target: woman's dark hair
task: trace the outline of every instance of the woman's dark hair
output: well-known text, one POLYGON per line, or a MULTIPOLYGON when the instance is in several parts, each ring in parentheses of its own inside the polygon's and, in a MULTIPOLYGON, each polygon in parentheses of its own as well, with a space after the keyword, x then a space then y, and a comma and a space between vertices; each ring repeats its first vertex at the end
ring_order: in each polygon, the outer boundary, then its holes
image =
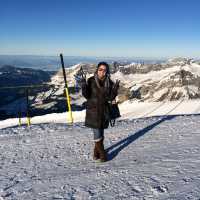
POLYGON ((110 73, 109 64, 108 63, 103 61, 104 62, 99 62, 97 66, 97 71, 98 69, 101 65, 106 66, 106 74, 109 75, 110 73))

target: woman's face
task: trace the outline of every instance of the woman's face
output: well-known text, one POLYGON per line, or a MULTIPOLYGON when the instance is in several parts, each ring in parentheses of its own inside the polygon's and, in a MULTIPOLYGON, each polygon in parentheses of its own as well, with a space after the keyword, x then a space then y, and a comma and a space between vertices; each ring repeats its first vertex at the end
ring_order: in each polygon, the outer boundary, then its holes
POLYGON ((102 78, 103 80, 106 74, 106 66, 104 65, 100 65, 97 72, 98 78, 102 80, 102 78))

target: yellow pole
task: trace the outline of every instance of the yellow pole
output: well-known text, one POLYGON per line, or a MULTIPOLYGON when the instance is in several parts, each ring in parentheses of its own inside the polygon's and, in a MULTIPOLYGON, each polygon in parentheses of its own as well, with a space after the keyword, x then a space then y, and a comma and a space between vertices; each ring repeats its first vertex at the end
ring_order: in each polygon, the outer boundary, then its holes
POLYGON ((18 115, 18 121, 20 127, 22 125, 21 120, 21 112, 19 110, 18 115))
POLYGON ((71 107, 70 99, 68 89, 66 86, 65 90, 66 96, 67 100, 66 98, 67 102, 68 109, 69 115, 69 123, 73 124, 71 123, 73 123, 73 119, 71 107))
POLYGON ((19 126, 23 125, 22 124, 21 121, 21 117, 19 117, 19 126))
POLYGON ((28 96, 29 98, 28 87, 26 90, 26 96, 27 110, 27 125, 30 126, 31 124, 29 113, 29 100, 28 96))
POLYGON ((70 100, 68 88, 66 76, 64 62, 63 56, 61 53, 60 55, 62 68, 64 81, 65 85, 65 92, 67 100, 67 103, 69 115, 69 121, 72 125, 73 121, 73 120, 71 108, 70 100))
POLYGON ((31 117, 27 116, 27 125, 30 126, 31 124, 30 118, 31 117))

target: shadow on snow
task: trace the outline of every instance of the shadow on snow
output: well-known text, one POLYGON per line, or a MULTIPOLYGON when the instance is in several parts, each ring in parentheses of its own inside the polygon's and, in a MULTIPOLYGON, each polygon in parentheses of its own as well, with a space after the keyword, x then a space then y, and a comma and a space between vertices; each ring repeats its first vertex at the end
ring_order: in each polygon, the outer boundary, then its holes
POLYGON ((111 160, 118 155, 119 152, 125 148, 130 144, 147 133, 155 127, 162 123, 163 122, 167 120, 170 120, 176 117, 177 116, 166 116, 161 119, 160 119, 152 124, 146 127, 141 130, 140 130, 124 139, 107 148, 106 150, 108 153, 108 159, 111 160))

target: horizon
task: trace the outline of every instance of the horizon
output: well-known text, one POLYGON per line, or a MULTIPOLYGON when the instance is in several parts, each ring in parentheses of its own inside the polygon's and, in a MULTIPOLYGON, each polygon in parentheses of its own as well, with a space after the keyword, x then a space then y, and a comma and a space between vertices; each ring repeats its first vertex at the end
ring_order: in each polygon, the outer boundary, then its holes
MULTIPOLYGON (((125 58, 132 59, 168 59, 168 58, 170 59, 171 57, 146 57, 140 56, 142 57, 126 56, 98 56, 90 55, 92 56, 88 55, 87 56, 81 55, 64 55, 63 53, 63 57, 75 57, 92 58, 122 58, 127 59, 125 58)), ((27 57, 60 57, 60 54, 55 55, 51 54, 0 54, 0 56, 9 56, 24 57, 22 56, 27 57)))
MULTIPOLYGON (((133 59, 150 60, 164 60, 180 58, 193 59, 197 60, 200 59, 200 56, 193 57, 191 56, 176 56, 166 57, 168 56, 162 57, 154 57, 140 56, 142 57, 137 56, 133 57, 135 56, 130 57, 132 56, 94 56, 90 55, 86 56, 82 55, 64 55, 63 53, 63 57, 76 58, 99 58, 118 59, 133 59)), ((59 57, 60 59, 60 54, 55 55, 51 54, 0 54, 1 57, 6 56, 21 57, 25 56, 23 57, 59 57)))
POLYGON ((57 3, 50 0, 38 1, 40 0, 30 1, 21 0, 17 1, 10 1, 2 2, 2 11, 0 14, 1 27, 0 40, 0 54, 5 55, 22 55, 26 54, 31 55, 53 56, 60 52, 67 56, 96 57, 113 57, 158 59, 176 57, 199 57, 200 48, 198 45, 200 42, 200 29, 198 20, 200 16, 199 12, 200 2, 196 0, 187 1, 175 0, 162 1, 156 0, 149 1, 145 0, 135 1, 128 0, 124 1, 121 0, 117 1, 112 0, 108 1, 102 0, 101 2, 90 0, 85 1, 77 0, 77 2, 61 0, 57 3))
MULTIPOLYGON (((27 68, 40 69, 50 71, 57 71, 60 66, 60 56, 58 55, 48 56, 50 55, 0 55, 0 68, 4 66, 8 65, 21 68, 27 68)), ((64 59, 65 67, 70 67, 80 63, 89 64, 96 64, 102 61, 106 62, 110 64, 114 62, 118 62, 125 63, 123 62, 132 63, 141 63, 152 64, 164 62, 168 59, 160 58, 149 58, 129 57, 108 57, 80 56, 70 56, 64 55, 64 59)))

